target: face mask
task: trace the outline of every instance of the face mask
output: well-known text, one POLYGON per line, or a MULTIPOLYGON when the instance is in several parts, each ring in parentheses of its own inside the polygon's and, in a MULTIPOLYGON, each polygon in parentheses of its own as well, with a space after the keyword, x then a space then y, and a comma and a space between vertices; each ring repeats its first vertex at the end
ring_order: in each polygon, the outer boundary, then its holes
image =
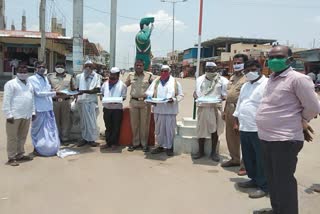
POLYGON ((26 73, 17 73, 17 75, 18 79, 22 80, 26 80, 28 78, 28 74, 26 73))
POLYGON ((259 72, 257 71, 251 72, 253 71, 250 72, 246 74, 245 75, 246 79, 249 81, 253 81, 259 78, 260 76, 259 72))
POLYGON ((47 74, 47 69, 43 68, 39 68, 41 69, 38 69, 38 74, 42 75, 42 76, 47 74))
POLYGON ((55 71, 59 74, 60 74, 64 73, 65 69, 63 68, 55 68, 55 71))
POLYGON ((234 71, 237 71, 235 72, 240 71, 244 69, 244 63, 240 64, 234 64, 233 67, 234 71))
POLYGON ((206 72, 205 75, 206 73, 206 78, 210 80, 212 80, 216 77, 217 73, 215 72, 206 72))
POLYGON ((285 58, 279 59, 275 58, 273 59, 268 60, 268 66, 272 72, 280 72, 284 70, 290 66, 287 63, 287 58, 285 58))

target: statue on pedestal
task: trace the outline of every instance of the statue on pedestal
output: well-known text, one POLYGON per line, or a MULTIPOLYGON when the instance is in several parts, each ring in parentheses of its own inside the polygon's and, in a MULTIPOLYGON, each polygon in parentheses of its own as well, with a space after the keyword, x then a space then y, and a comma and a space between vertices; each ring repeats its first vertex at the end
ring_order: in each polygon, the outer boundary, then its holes
POLYGON ((151 34, 153 29, 154 17, 146 17, 141 19, 140 24, 140 30, 137 34, 135 39, 136 47, 136 60, 140 59, 144 61, 144 69, 145 71, 149 71, 151 62, 152 55, 151 50, 151 39, 150 41, 151 34))

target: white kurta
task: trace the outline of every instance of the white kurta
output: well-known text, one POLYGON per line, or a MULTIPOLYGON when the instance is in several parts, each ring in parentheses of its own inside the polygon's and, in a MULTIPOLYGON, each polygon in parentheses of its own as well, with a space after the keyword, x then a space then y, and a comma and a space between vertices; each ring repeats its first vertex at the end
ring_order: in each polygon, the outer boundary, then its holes
MULTIPOLYGON (((78 96, 77 104, 80 116, 80 125, 82 134, 82 138, 87 141, 94 141, 98 139, 99 133, 99 129, 97 124, 98 108, 98 100, 96 94, 85 94, 78 96)), ((81 90, 91 90, 95 88, 100 88, 101 84, 101 79, 98 74, 94 72, 93 74, 93 78, 87 78, 86 80, 84 73, 79 74, 77 77, 77 87, 81 90)))
POLYGON ((170 149, 173 147, 173 143, 175 134, 176 122, 176 116, 178 113, 178 104, 183 98, 183 93, 182 88, 180 83, 175 80, 171 75, 168 81, 164 86, 160 82, 155 90, 156 84, 158 80, 154 80, 146 92, 146 95, 152 97, 157 94, 156 98, 165 98, 169 99, 171 98, 175 101, 172 103, 157 104, 153 108, 155 123, 155 133, 158 145, 164 148, 170 149))
MULTIPOLYGON (((218 132, 218 135, 222 134, 224 129, 224 122, 222 119, 222 107, 221 103, 217 104, 211 104, 197 103, 198 108, 197 115, 198 116, 197 121, 197 128, 196 130, 198 138, 203 138, 210 137, 212 133, 218 132)), ((212 82, 206 79, 204 74, 197 79, 196 84, 196 93, 198 97, 205 97, 203 96, 210 97, 221 98, 227 96, 227 86, 229 81, 225 78, 221 76, 218 79, 212 90, 206 94, 204 93, 208 88, 212 86, 212 82)))

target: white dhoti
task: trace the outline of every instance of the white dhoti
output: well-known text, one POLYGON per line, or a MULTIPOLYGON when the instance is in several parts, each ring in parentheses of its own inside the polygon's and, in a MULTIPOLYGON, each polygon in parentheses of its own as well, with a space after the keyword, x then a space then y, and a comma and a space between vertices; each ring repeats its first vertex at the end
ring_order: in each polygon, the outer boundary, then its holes
POLYGON ((176 124, 176 115, 174 114, 156 114, 155 112, 154 116, 155 124, 155 132, 156 138, 158 145, 162 147, 167 149, 171 149, 173 146, 176 124))
POLYGON ((99 134, 99 130, 97 124, 97 113, 96 108, 97 104, 94 102, 79 102, 78 105, 78 109, 80 117, 80 125, 82 133, 82 138, 87 141, 96 141, 98 138, 99 134))
POLYGON ((197 119, 197 127, 196 131, 198 139, 199 138, 204 138, 211 137, 211 134, 217 132, 218 136, 222 134, 224 129, 224 122, 222 119, 222 114, 220 108, 213 105, 209 105, 211 106, 198 106, 197 119))

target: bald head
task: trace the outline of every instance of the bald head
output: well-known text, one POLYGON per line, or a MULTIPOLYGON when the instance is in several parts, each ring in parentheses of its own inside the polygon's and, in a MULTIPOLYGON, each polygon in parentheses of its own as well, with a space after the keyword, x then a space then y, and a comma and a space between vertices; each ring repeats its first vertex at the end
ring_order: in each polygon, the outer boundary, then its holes
POLYGON ((291 57, 292 55, 292 51, 288 46, 284 46, 278 45, 280 46, 276 46, 271 49, 269 53, 269 57, 272 56, 270 57, 280 56, 284 57, 288 58, 286 57, 291 57))

